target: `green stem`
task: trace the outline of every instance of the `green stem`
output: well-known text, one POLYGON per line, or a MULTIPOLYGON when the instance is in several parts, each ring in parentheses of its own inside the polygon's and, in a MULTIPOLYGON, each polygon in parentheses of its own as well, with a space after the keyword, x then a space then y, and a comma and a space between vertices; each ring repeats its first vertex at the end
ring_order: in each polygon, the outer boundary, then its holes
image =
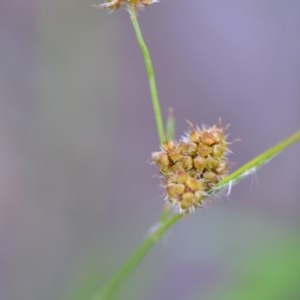
POLYGON ((148 236, 127 261, 113 277, 101 290, 92 300, 112 300, 115 296, 118 290, 118 288, 121 284, 130 274, 134 270, 149 251, 162 237, 169 228, 182 218, 182 214, 176 214, 171 217, 157 224, 157 228, 151 233, 148 236))
POLYGON ((165 142, 164 124, 161 112, 160 103, 158 96, 156 84, 155 76, 151 60, 150 54, 141 32, 137 17, 136 12, 133 7, 130 11, 130 17, 136 36, 139 45, 141 50, 146 68, 148 79, 153 108, 156 122, 157 130, 159 138, 161 144, 165 142))

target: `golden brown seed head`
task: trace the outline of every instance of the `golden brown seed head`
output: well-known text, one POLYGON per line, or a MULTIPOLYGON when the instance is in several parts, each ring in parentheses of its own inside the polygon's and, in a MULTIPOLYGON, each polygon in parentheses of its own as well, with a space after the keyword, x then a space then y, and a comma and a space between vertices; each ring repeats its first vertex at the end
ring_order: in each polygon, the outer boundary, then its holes
POLYGON ((169 141, 163 144, 160 152, 156 152, 152 154, 152 160, 158 165, 160 172, 163 176, 163 184, 166 188, 166 194, 168 199, 171 204, 178 208, 181 212, 186 213, 192 212, 195 208, 201 206, 208 192, 223 178, 227 175, 228 169, 227 154, 229 153, 227 141, 223 129, 217 126, 201 129, 190 124, 191 128, 185 137, 179 142, 173 141, 169 141))

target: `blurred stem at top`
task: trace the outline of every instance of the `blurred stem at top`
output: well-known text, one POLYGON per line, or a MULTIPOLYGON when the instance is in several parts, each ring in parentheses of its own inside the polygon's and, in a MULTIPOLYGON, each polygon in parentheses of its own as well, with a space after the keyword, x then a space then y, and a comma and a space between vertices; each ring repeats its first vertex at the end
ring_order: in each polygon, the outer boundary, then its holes
POLYGON ((164 124, 161 111, 160 102, 158 96, 155 77, 154 71, 151 60, 150 54, 141 32, 137 17, 136 9, 132 7, 128 9, 130 9, 130 17, 136 36, 139 45, 141 50, 146 68, 148 79, 153 108, 156 122, 157 130, 160 142, 162 145, 166 140, 164 129, 164 124))

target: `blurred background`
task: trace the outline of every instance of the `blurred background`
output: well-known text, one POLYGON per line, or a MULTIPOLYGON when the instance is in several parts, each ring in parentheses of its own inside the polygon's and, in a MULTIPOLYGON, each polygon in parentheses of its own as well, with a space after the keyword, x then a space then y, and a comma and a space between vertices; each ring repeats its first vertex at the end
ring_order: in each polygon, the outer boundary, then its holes
MULTIPOLYGON (((93 0, 64 0, 40 1, 2 0, 0 6, 0 300, 18 300, 89 299, 96 289, 109 279, 142 240, 159 216, 163 203, 155 166, 149 165, 150 153, 159 147, 143 62, 126 11, 120 10, 110 14, 92 8, 93 0)), ((151 52, 156 72, 159 92, 165 117, 170 106, 175 112, 177 137, 187 130, 186 119, 198 124, 214 124, 220 116, 225 124, 230 123, 230 139, 241 138, 240 142, 233 144, 231 159, 234 169, 298 129, 300 124, 300 4, 298 0, 198 1, 163 0, 140 13, 140 23, 151 52)), ((236 299, 300 299, 300 238, 299 234, 300 198, 298 190, 300 173, 300 145, 295 145, 277 157, 257 173, 236 186, 230 195, 178 223, 145 259, 123 288, 119 299, 229 300, 236 299)))

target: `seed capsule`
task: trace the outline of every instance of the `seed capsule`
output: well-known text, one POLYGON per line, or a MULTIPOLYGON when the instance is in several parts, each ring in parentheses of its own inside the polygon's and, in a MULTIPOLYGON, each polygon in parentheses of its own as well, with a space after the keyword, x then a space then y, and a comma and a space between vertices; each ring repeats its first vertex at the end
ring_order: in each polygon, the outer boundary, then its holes
POLYGON ((227 169, 227 164, 224 162, 220 163, 219 165, 215 170, 217 174, 222 174, 226 175, 227 169))
POLYGON ((195 201, 199 204, 203 198, 203 192, 202 191, 198 191, 194 193, 194 197, 195 201))
POLYGON ((217 181, 217 177, 215 173, 211 171, 207 171, 203 173, 203 180, 204 178, 207 182, 212 183, 216 183, 217 181))
POLYGON ((185 155, 192 155, 196 154, 197 150, 197 144, 192 142, 188 142, 190 143, 183 144, 182 147, 182 154, 185 155))
POLYGON ((166 153, 162 153, 159 159, 158 164, 161 169, 165 169, 169 166, 170 162, 167 154, 166 153))
POLYGON ((194 130, 190 132, 189 137, 192 142, 197 143, 198 143, 201 137, 202 133, 203 132, 199 129, 200 130, 194 130))
POLYGON ((198 156, 196 158, 195 156, 193 163, 194 161, 194 166, 198 171, 202 171, 206 166, 206 159, 202 158, 204 157, 198 156))
POLYGON ((212 133, 215 143, 220 143, 225 141, 225 136, 221 129, 216 127, 212 129, 212 133))
POLYGON ((202 142, 207 145, 210 146, 214 144, 215 142, 215 140, 213 134, 209 132, 205 131, 204 133, 203 131, 202 138, 202 142))
POLYGON ((190 190, 194 192, 199 190, 203 190, 204 188, 204 186, 202 182, 201 181, 191 177, 187 179, 185 185, 186 183, 186 185, 190 190))
POLYGON ((161 146, 162 151, 153 153, 151 158, 157 165, 163 178, 162 184, 165 186, 167 199, 173 205, 178 208, 181 213, 191 213, 197 207, 201 206, 209 190, 215 186, 222 178, 227 175, 228 164, 226 154, 230 153, 227 147, 228 143, 222 129, 215 126, 205 129, 196 128, 191 124, 191 130, 180 142, 172 141, 168 141, 161 146))
POLYGON ((184 156, 182 159, 182 165, 185 170, 189 170, 192 169, 193 165, 193 160, 191 156, 184 156))
POLYGON ((168 195, 172 198, 176 196, 179 196, 183 194, 185 190, 185 185, 183 184, 179 184, 171 183, 167 185, 166 188, 168 195))
POLYGON ((210 155, 212 150, 211 147, 202 143, 199 143, 197 154, 202 157, 206 157, 206 156, 210 155))
POLYGON ((180 203, 181 208, 183 209, 187 209, 191 207, 194 201, 194 194, 190 192, 189 192, 182 194, 182 201, 180 203))
POLYGON ((223 155, 226 149, 226 146, 221 144, 217 144, 213 146, 212 151, 212 155, 215 157, 219 157, 223 155))
POLYGON ((210 169, 216 169, 214 168, 218 167, 219 164, 219 160, 217 159, 218 158, 208 157, 206 161, 207 168, 210 169))

